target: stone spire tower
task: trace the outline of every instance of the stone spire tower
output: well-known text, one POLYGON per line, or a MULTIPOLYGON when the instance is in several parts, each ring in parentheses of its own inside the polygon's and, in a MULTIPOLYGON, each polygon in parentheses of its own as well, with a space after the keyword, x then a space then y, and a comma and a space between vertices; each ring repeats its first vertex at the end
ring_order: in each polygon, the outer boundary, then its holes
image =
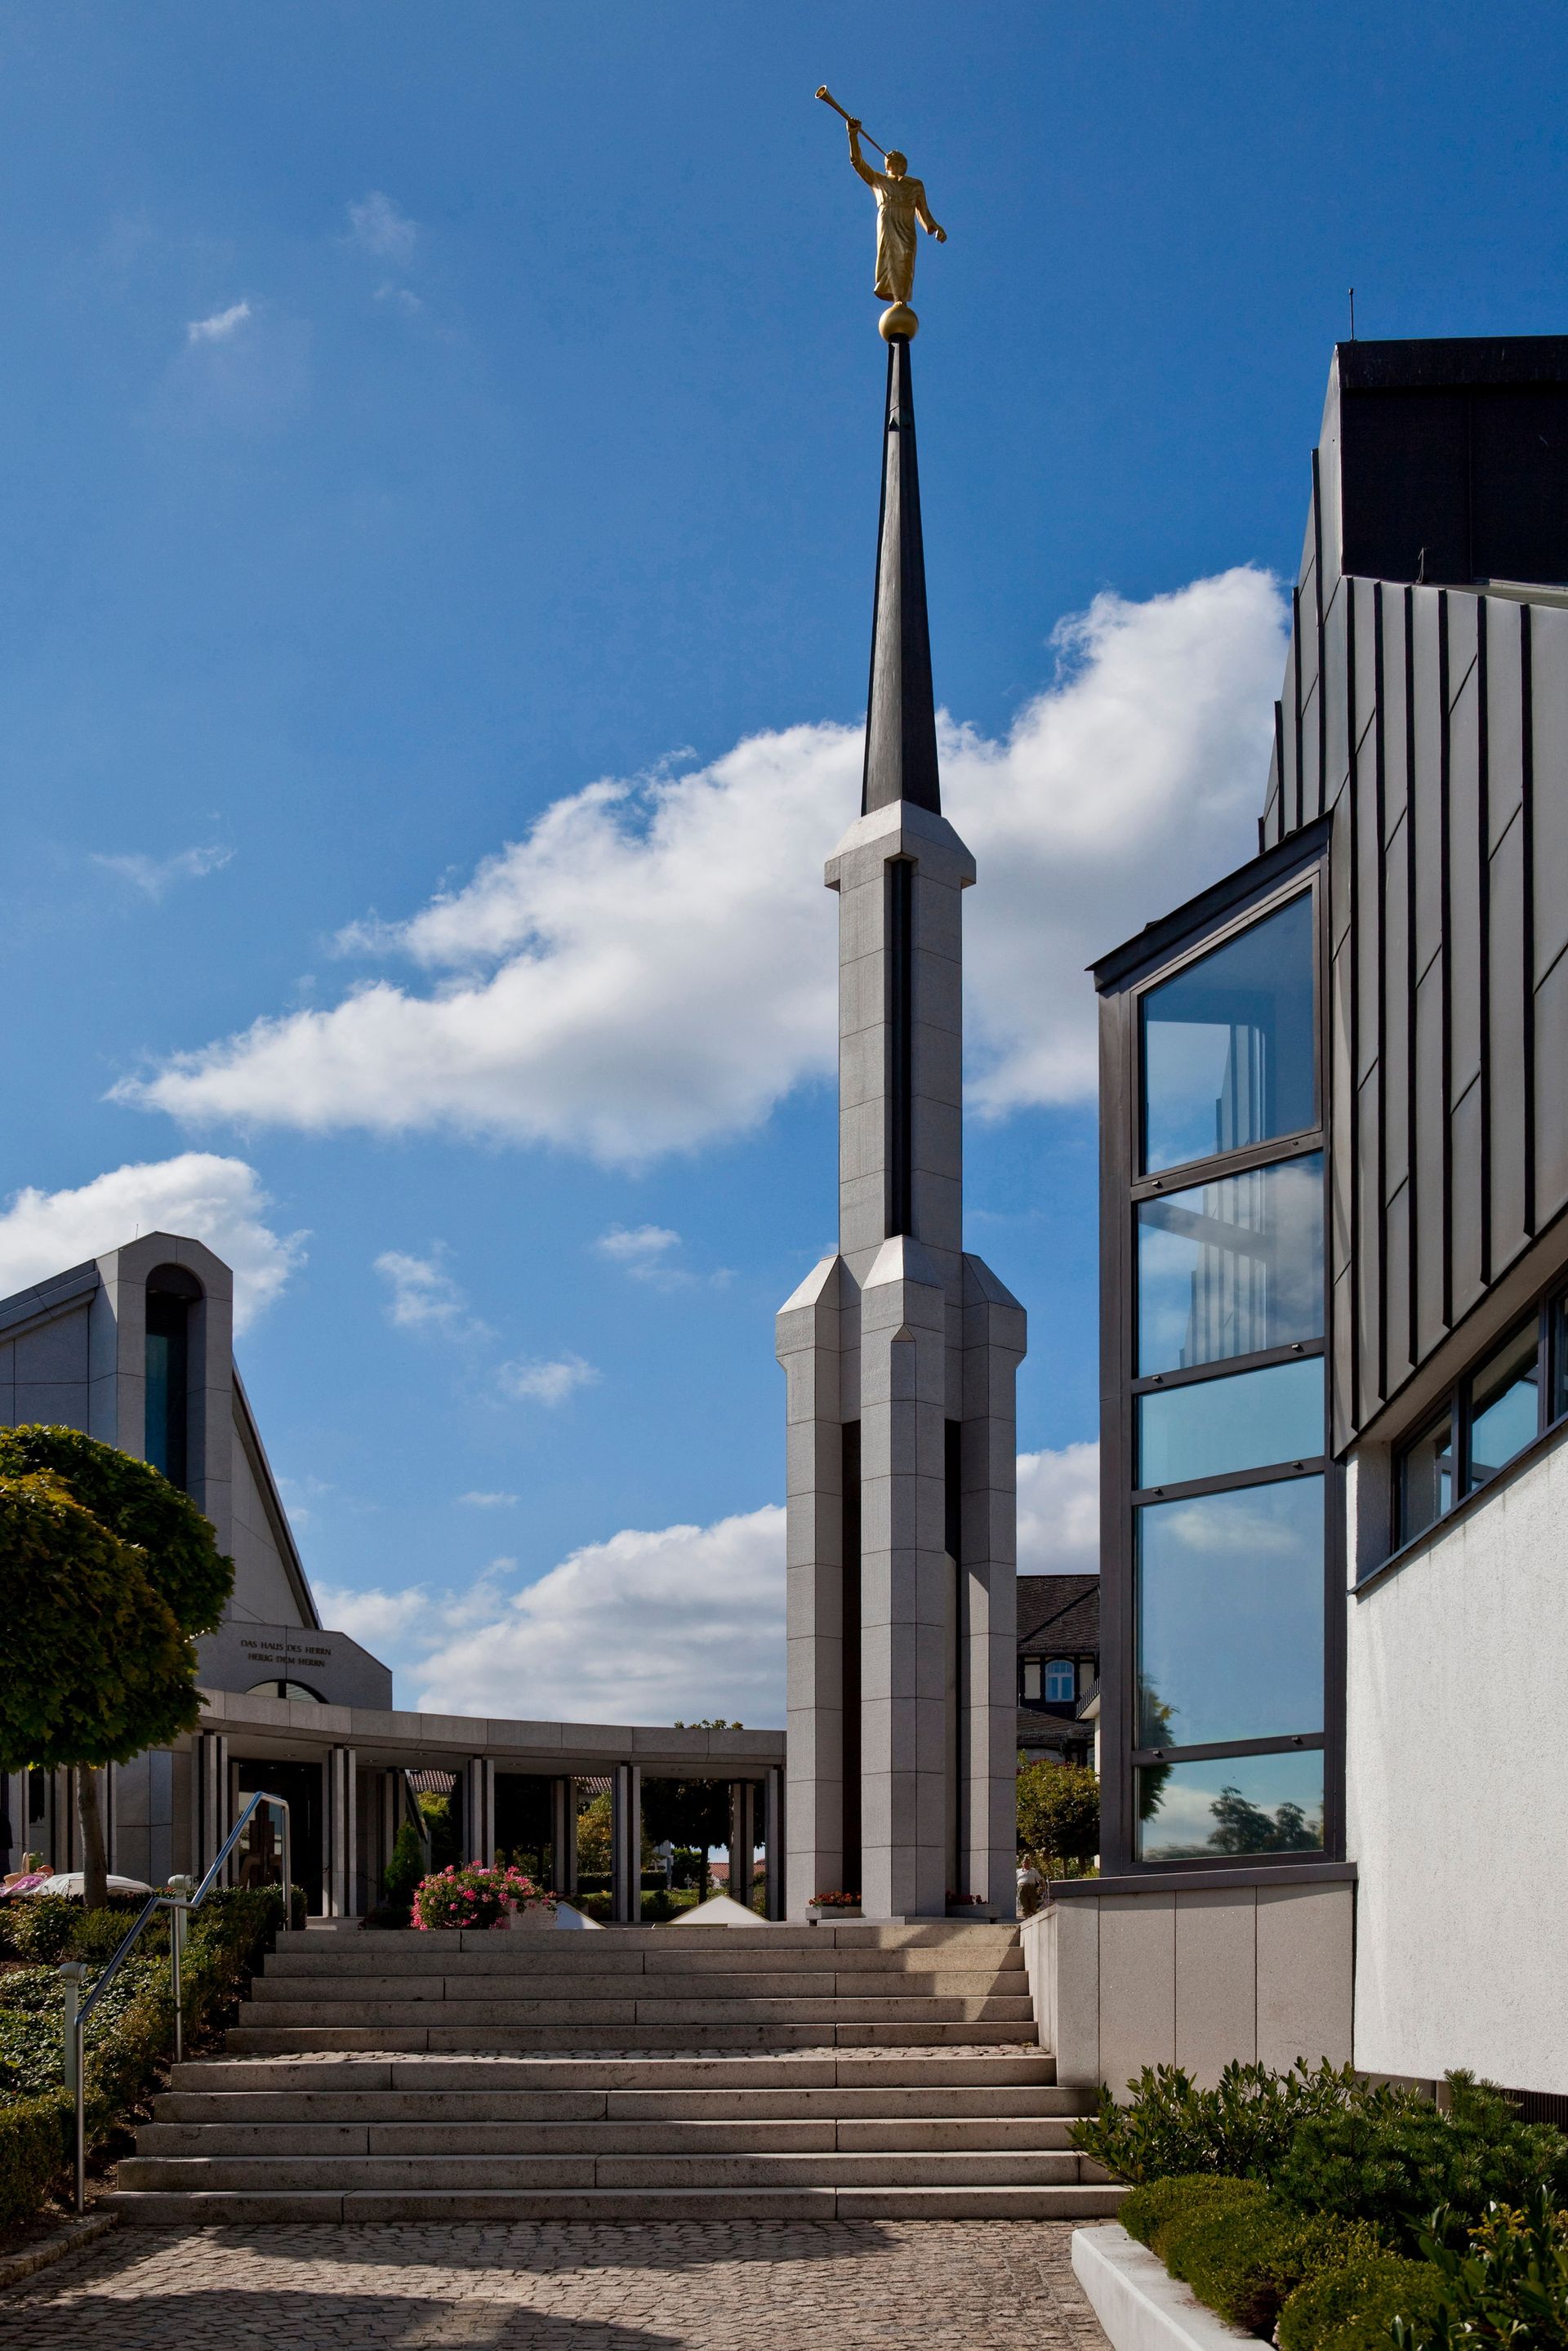
POLYGON ((976 1897, 967 1916, 1013 1915, 1015 1865, 1016 1667, 1015 1378, 1025 1347, 1025 1312, 979 1259, 963 1251, 961 893, 977 878, 971 855, 941 812, 908 339, 889 338, 881 522, 861 814, 829 861, 824 879, 840 895, 840 1241, 779 1312, 776 1347, 788 1379, 789 1911, 797 1917, 821 1892, 860 1893, 868 1918, 895 1920, 946 1917, 949 1894, 976 1897))

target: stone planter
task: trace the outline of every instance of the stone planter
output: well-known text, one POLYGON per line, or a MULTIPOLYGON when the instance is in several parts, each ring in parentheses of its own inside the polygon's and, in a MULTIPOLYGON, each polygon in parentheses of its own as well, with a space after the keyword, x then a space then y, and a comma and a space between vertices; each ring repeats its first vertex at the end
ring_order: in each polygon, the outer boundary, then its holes
POLYGON ((509 1912, 505 1924, 508 1931, 532 1933, 555 1929, 556 1915, 553 1907, 541 1903, 530 1903, 509 1912))
POLYGON ((807 1906, 807 1922, 815 1924, 841 1919, 859 1920, 864 1916, 860 1905, 818 1905, 813 1903, 807 1906))

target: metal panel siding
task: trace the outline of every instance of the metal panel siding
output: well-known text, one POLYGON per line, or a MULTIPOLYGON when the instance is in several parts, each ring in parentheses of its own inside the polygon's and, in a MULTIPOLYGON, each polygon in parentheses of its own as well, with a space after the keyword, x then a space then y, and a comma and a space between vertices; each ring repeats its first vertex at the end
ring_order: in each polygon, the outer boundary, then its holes
POLYGON ((1418 976, 1426 972, 1441 942, 1443 918, 1441 760, 1443 716, 1439 642, 1439 600, 1436 591, 1413 590, 1412 664, 1414 769, 1409 799, 1414 819, 1416 967, 1418 976))
POLYGON ((1422 1356, 1444 1337, 1447 1281, 1446 1220, 1444 1210, 1448 1121, 1443 1095, 1441 958, 1437 956, 1417 987, 1416 999, 1416 1126, 1415 1144, 1416 1339, 1422 1356))
POLYGON ((1330 1288, 1329 1305, 1331 1341, 1330 1371, 1330 1411, 1331 1446, 1336 1453, 1351 1441, 1354 1429, 1354 1319, 1351 1273, 1348 1266, 1343 1269, 1330 1288))
POLYGON ((1524 608, 1496 599, 1487 599, 1484 607, 1486 633, 1486 725, 1488 742, 1488 848, 1493 851, 1519 810, 1522 781, 1521 687, 1521 651, 1524 608))
POLYGON ((1481 961, 1482 890, 1478 671, 1472 664, 1463 688, 1453 705, 1449 722, 1448 779, 1449 786, 1448 940, 1450 985, 1450 1093, 1455 1102, 1479 1071, 1483 977, 1481 961))
POLYGON ((1378 1192, 1379 1072, 1375 1066, 1357 1092, 1356 1241, 1354 1262, 1354 1304, 1358 1339, 1355 1405, 1356 1422, 1364 1422, 1384 1399, 1381 1334, 1385 1318, 1382 1288, 1384 1226, 1378 1192))
MULTIPOLYGON (((1490 1166, 1490 1274, 1494 1278, 1524 1244, 1526 1207, 1525 1005, 1521 943, 1523 931, 1523 823, 1516 805, 1514 817, 1490 860, 1488 1032, 1490 1166)), ((1489 729, 1489 749, 1495 751, 1500 736, 1497 704, 1493 701, 1494 723, 1489 729)), ((1512 712, 1515 741, 1518 736, 1518 700, 1512 712)), ((1489 645, 1489 685, 1492 648, 1489 645)))
MULTIPOLYGON (((1282 696, 1281 837, 1299 828, 1301 820, 1299 757, 1300 739, 1299 629, 1293 625, 1288 647, 1282 696)), ((1293 617, 1299 614, 1299 593, 1292 600, 1293 617)))
POLYGON ((1534 972, 1538 985, 1568 942, 1568 612, 1537 606, 1530 614, 1531 698, 1534 972))
POLYGON ((1451 591, 1445 598, 1448 643, 1449 683, 1448 688, 1450 707, 1456 703, 1477 655, 1480 598, 1451 591))
POLYGON ((1303 699, 1300 729, 1301 794, 1303 822, 1312 820, 1320 811, 1319 799, 1321 750, 1319 737, 1321 705, 1317 682, 1314 676, 1310 691, 1303 699))
POLYGON ((1347 773, 1350 754, 1348 617, 1350 599, 1347 584, 1336 581, 1323 623, 1321 700, 1323 716, 1322 770, 1325 783, 1325 806, 1333 803, 1347 773))
POLYGON ((1385 769, 1384 801, 1384 834, 1388 841, 1406 810, 1407 800, 1407 747, 1408 716, 1407 672, 1409 653, 1406 597, 1404 592, 1385 589, 1380 597, 1382 643, 1380 705, 1385 769))
POLYGON ((1411 1299, 1409 1275, 1411 1259, 1410 1191, 1406 1183, 1398 1188, 1386 1207, 1384 1228, 1386 1254, 1385 1319, 1384 1337, 1384 1382, 1385 1394, 1393 1395, 1413 1370, 1411 1349, 1411 1299))
POLYGON ((1450 1319, 1457 1321, 1483 1294, 1481 1134, 1482 1090, 1479 1073, 1454 1108, 1450 1121, 1450 1150, 1452 1212, 1450 1223, 1451 1270, 1450 1319))
POLYGON ((1563 955, 1536 991, 1534 1018, 1536 1128, 1535 1175, 1535 1208, 1538 1228, 1568 1201, 1568 955, 1563 955))
POLYGON ((1409 982, 1408 865, 1406 825, 1402 822, 1388 844, 1385 861, 1383 984, 1385 988, 1384 1066, 1385 1196, 1391 1196, 1405 1182, 1410 1166, 1411 1002, 1409 982))
MULTIPOLYGON (((1349 1264, 1351 1256, 1354 1134, 1352 1123, 1350 1031, 1353 958, 1347 943, 1332 957, 1329 1052, 1333 1091, 1331 1134, 1332 1264, 1335 1276, 1349 1264)), ((1336 845, 1330 865, 1341 862, 1336 845)))

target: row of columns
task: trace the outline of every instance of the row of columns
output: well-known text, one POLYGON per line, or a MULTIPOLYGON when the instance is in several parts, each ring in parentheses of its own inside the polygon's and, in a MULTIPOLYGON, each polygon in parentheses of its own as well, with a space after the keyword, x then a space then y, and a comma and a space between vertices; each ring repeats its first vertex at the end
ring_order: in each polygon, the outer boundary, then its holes
MULTIPOLYGON (((784 1918, 784 1770, 775 1765, 761 1782, 740 1781, 730 1783, 729 1886, 735 1897, 748 1905, 754 1851, 760 1842, 766 1850, 766 1917, 771 1921, 784 1918)), ((330 1748, 323 1760, 323 1912, 332 1918, 359 1915, 358 1751, 348 1745, 330 1748)), ((638 1923, 642 1914, 642 1770, 635 1762, 619 1762, 612 1769, 612 1916, 616 1924, 638 1923)), ((233 1826, 229 1740, 222 1733, 201 1733, 194 1743, 193 1798, 193 1865, 199 1877, 210 1867, 233 1826)), ((493 1757, 476 1756, 462 1765, 464 1858, 493 1864, 497 1854, 496 1765, 493 1757)), ((577 1876, 577 1816, 573 1778, 551 1777, 551 1891, 570 1895, 577 1876)), ((389 1771, 382 1798, 382 1844, 388 1854, 396 1830, 395 1781, 389 1771)))

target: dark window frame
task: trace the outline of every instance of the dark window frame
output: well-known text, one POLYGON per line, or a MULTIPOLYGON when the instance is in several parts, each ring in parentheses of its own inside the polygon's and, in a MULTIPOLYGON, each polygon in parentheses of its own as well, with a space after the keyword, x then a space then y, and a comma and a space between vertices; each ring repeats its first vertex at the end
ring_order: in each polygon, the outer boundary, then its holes
POLYGON ((1435 1532, 1466 1502, 1473 1501, 1536 1441, 1568 1422, 1568 1350, 1564 1346, 1563 1318, 1568 1312, 1568 1286, 1559 1275, 1536 1301, 1499 1333, 1453 1383, 1447 1395, 1452 1472, 1450 1502, 1419 1528, 1406 1530, 1403 1504, 1403 1467, 1410 1452, 1442 1417, 1443 1401, 1436 1401, 1390 1449, 1388 1555, 1367 1568, 1361 1583, 1382 1574, 1395 1555, 1435 1532), (1534 1433, 1479 1484, 1472 1484, 1471 1432, 1475 1381, 1489 1364, 1533 1323, 1537 1339, 1537 1422, 1534 1433))
MULTIPOLYGON (((1328 827, 1322 825, 1243 870, 1176 917, 1096 967, 1103 1004, 1102 1260, 1106 1305, 1102 1345, 1107 1441, 1102 1512, 1111 1644, 1120 1652, 1121 1670, 1104 1684, 1105 1869, 1150 1876, 1234 1867, 1234 1855, 1185 1856, 1177 1861, 1145 1860, 1138 1852, 1137 1777, 1140 1765, 1321 1750, 1324 1756, 1322 1861, 1334 1863, 1343 1850, 1343 1487, 1329 1438, 1333 1291, 1324 1263, 1323 1337, 1171 1373, 1137 1376, 1136 1207, 1144 1200, 1244 1170, 1322 1152, 1325 1239, 1331 1228, 1333 1111, 1327 1053, 1329 952, 1328 827), (1134 1489, 1137 1395, 1309 1355, 1323 1364, 1323 1452, 1309 1460, 1191 1482, 1194 1490, 1224 1490, 1304 1474, 1324 1477, 1324 1698, 1322 1727, 1260 1740, 1153 1750, 1137 1742, 1135 1512, 1146 1501, 1175 1499, 1188 1488, 1134 1489), (1142 1002, 1148 991, 1309 893, 1313 900, 1314 1096, 1318 1123, 1310 1129, 1147 1174, 1143 1172, 1142 1002)), ((1301 1854, 1249 1855, 1260 1865, 1301 1865, 1301 1854)))

